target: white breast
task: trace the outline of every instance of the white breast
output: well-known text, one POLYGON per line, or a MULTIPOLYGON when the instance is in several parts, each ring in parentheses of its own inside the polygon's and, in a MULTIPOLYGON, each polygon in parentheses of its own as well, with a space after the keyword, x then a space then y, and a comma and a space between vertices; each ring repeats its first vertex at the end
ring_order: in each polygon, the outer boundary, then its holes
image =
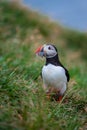
POLYGON ((67 78, 66 77, 64 68, 63 68, 59 66, 55 66, 51 64, 48 65, 43 67, 42 70, 42 75, 44 84, 47 84, 45 85, 50 86, 58 88, 63 88, 63 87, 67 82, 67 78))

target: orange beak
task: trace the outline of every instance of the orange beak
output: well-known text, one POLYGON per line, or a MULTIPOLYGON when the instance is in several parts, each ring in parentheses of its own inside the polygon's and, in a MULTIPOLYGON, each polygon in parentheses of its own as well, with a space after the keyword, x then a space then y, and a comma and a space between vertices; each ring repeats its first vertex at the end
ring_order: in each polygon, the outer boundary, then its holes
POLYGON ((34 52, 37 54, 41 51, 42 47, 41 45, 39 48, 36 48, 38 49, 34 52))
POLYGON ((36 55, 41 56, 41 57, 45 56, 45 53, 43 49, 43 46, 40 47, 35 51, 36 55))

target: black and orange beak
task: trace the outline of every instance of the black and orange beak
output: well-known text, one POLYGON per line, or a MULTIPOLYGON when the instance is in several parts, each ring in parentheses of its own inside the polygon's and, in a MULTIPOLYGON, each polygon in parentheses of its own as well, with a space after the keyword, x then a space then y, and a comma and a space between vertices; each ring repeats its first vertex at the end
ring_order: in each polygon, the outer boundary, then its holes
POLYGON ((37 50, 35 52, 36 55, 43 57, 44 55, 44 50, 42 45, 41 47, 37 48, 37 50))

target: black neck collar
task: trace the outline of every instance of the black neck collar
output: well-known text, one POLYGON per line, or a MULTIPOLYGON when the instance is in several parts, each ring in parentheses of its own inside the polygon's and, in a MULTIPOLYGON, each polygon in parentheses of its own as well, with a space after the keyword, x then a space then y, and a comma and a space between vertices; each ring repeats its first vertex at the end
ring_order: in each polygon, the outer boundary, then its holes
POLYGON ((46 65, 51 64, 55 65, 56 66, 62 65, 61 64, 59 60, 58 55, 59 54, 55 55, 55 56, 50 58, 46 58, 46 65))

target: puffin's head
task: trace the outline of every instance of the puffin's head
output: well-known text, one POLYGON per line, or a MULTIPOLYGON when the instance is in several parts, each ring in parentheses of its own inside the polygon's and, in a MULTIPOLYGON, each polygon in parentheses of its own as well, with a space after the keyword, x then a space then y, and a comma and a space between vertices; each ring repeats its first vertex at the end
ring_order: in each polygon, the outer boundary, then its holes
POLYGON ((43 57, 43 56, 47 58, 51 58, 57 55, 58 53, 56 47, 54 45, 48 44, 46 45, 45 43, 44 45, 40 47, 36 50, 36 54, 39 56, 43 57))

